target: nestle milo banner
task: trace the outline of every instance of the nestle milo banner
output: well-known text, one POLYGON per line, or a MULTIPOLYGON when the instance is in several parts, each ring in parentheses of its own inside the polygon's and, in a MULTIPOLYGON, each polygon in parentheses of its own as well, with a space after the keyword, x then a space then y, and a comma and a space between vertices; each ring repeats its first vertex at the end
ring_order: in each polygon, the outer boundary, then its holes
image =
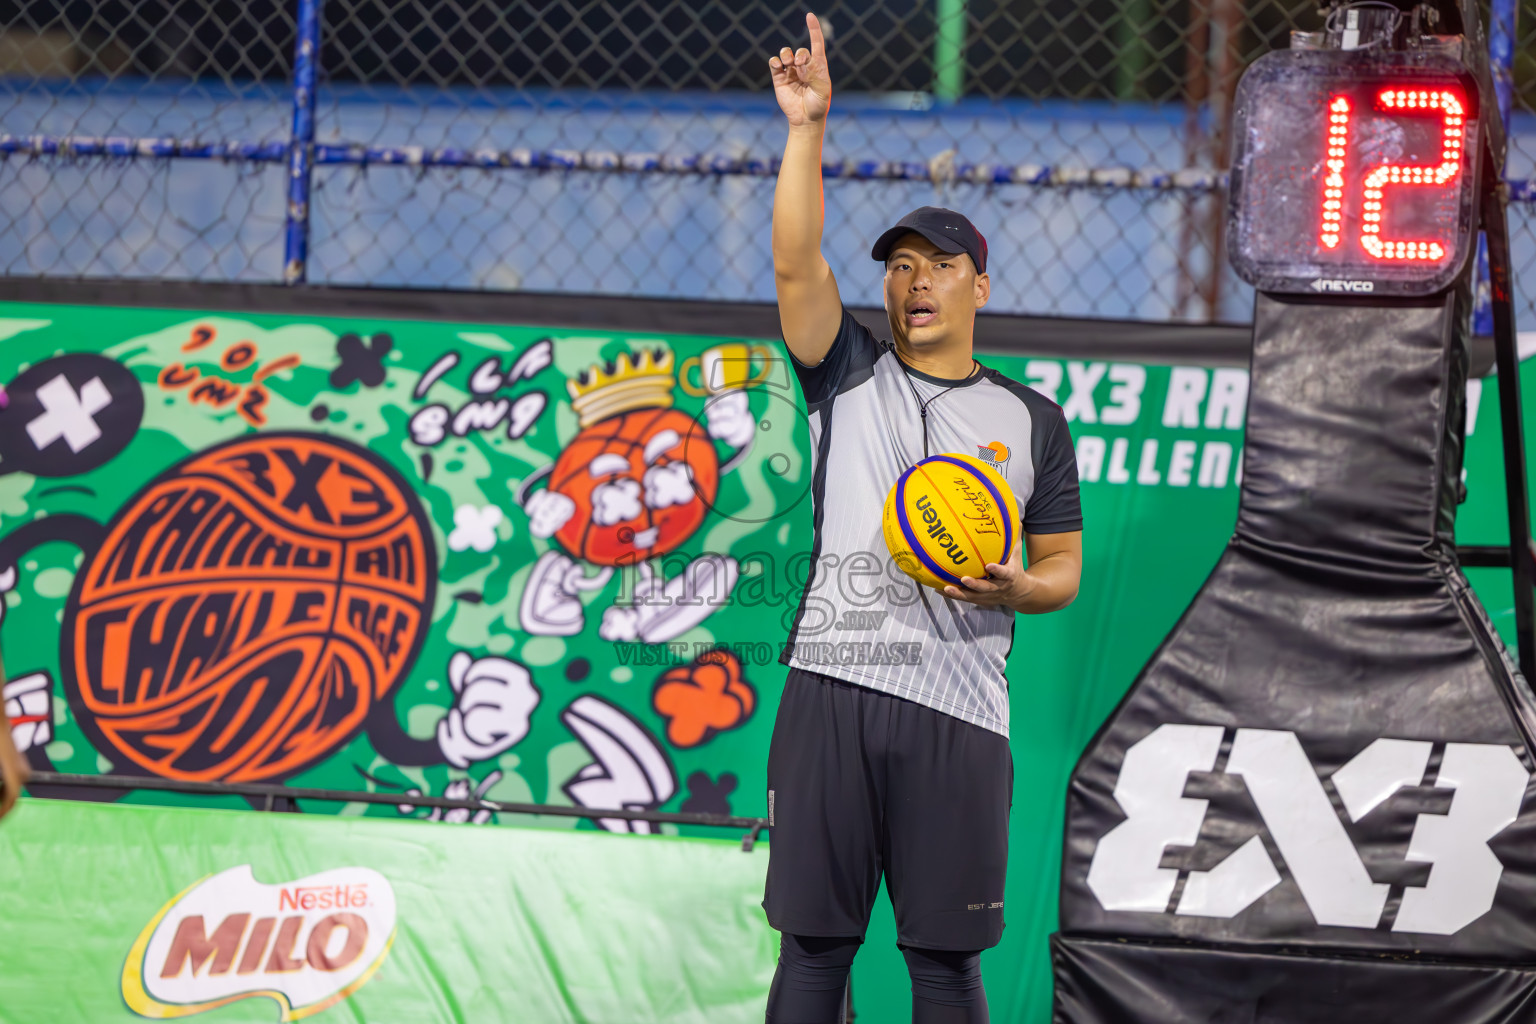
MULTIPOLYGON (((38 770, 264 783, 573 805, 765 814, 765 756, 784 670, 776 661, 810 566, 810 472, 803 404, 780 347, 750 338, 608 333, 499 325, 9 304, 0 308, 0 579, 6 706, 18 744, 38 770)), ((988 956, 989 998, 1002 1019, 1043 1019, 1050 997, 1045 937, 1054 929, 1063 793, 1074 759, 1213 565, 1233 523, 1248 376, 1240 369, 981 355, 984 361, 1061 402, 1076 438, 1086 523, 1082 596, 1063 613, 1020 618, 1010 666, 1016 778, 1006 940, 988 956)), ((824 568, 821 585, 858 594, 867 611, 839 621, 818 613, 814 593, 799 635, 826 661, 892 658, 860 635, 912 586, 883 553, 824 568)), ((1496 542, 1502 517, 1496 406, 1490 386, 1469 438, 1467 540, 1496 542)), ((879 1020, 905 1017, 905 983, 888 910, 881 908, 855 972, 856 1006, 879 1020)), ((315 802, 304 812, 492 823, 496 815, 315 802)), ((645 823, 535 819, 518 825, 647 832, 645 823)), ((258 871, 219 882, 255 893, 302 876, 258 871)), ((1487 570, 1489 610, 1507 623, 1508 578, 1487 570)), ((135 793, 123 802, 247 804, 135 793)), ((359 941, 338 924, 326 951, 359 941)))
POLYGON ((108 1022, 191 1017, 227 1024, 307 1019, 389 1022, 587 1021, 601 1023, 761 1021, 777 944, 759 909, 767 851, 744 852, 736 841, 659 837, 648 839, 533 829, 464 830, 413 823, 25 799, 0 830, 0 860, 16 883, 0 887, 0 1020, 108 1022))

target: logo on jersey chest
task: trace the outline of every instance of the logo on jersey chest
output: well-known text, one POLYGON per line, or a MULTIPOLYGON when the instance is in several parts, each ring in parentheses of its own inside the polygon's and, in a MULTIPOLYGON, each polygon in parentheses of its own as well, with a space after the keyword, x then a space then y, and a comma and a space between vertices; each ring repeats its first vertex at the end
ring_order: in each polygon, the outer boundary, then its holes
POLYGON ((991 465, 1001 474, 1005 471, 1006 464, 1011 454, 1009 447, 998 440, 988 444, 977 446, 977 458, 982 461, 991 465))

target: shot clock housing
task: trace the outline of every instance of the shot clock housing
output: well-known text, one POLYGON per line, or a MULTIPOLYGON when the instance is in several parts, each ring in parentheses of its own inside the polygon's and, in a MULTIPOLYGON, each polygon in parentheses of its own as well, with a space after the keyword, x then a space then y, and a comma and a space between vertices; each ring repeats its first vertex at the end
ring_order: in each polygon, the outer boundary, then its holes
POLYGON ((1408 296, 1428 295, 1446 289, 1464 269, 1475 246, 1482 139, 1478 84, 1471 71, 1451 56, 1428 49, 1405 51, 1290 50, 1271 53, 1255 62, 1239 84, 1234 105, 1234 157, 1230 175, 1229 252, 1238 275, 1262 291, 1284 293, 1345 293, 1408 296))
POLYGON ((1081 756, 1067 788, 1059 931, 1052 939, 1056 1024, 1187 1024, 1192 1021, 1293 1024, 1528 1023, 1536 1006, 1536 699, 1525 465, 1518 420, 1503 427, 1516 624, 1522 673, 1466 578, 1456 540, 1472 325, 1472 252, 1479 227, 1487 233, 1500 412, 1520 410, 1519 372, 1508 283, 1507 222, 1493 171, 1502 165, 1503 136, 1473 2, 1441 8, 1336 3, 1329 30, 1308 40, 1356 50, 1297 47, 1256 61, 1237 92, 1229 251, 1237 270, 1258 287, 1237 516, 1232 536, 1211 574, 1081 756), (1427 36, 1426 26, 1464 35, 1427 36))

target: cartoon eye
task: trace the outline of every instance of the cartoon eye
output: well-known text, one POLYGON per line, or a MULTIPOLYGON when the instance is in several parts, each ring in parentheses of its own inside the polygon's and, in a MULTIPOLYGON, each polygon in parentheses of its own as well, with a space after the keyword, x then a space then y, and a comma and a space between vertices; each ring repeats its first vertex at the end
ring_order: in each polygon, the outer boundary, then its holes
POLYGON ((588 468, 590 477, 597 478, 617 474, 623 474, 628 473, 631 467, 628 459, 623 456, 612 453, 604 453, 594 458, 588 468))
POLYGON ((654 466, 646 470, 644 476, 645 502, 648 507, 658 510, 677 505, 685 505, 693 501, 695 497, 693 488, 691 467, 685 462, 676 462, 663 466, 654 466))
POLYGON ((596 486, 591 495, 593 522, 600 526, 611 526, 637 518, 642 514, 641 497, 641 483, 627 478, 596 486))
POLYGON ((673 429, 664 429, 648 440, 643 451, 643 460, 646 465, 651 465, 666 452, 677 445, 680 441, 680 435, 673 429))

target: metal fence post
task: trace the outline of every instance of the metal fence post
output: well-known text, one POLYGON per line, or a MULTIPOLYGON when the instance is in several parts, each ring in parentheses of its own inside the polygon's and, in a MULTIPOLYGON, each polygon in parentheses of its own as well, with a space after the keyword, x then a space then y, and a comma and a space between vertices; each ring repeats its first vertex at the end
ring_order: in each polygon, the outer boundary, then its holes
MULTIPOLYGON (((1490 67, 1499 113, 1507 135, 1510 131, 1513 96, 1513 56, 1519 0, 1490 0, 1489 47, 1490 67)), ((1477 286, 1474 313, 1474 333, 1483 336, 1493 335, 1494 329, 1486 237, 1479 240, 1477 286)), ((1506 167, 1499 167, 1497 181, 1503 182, 1506 167)))
POLYGON ((321 34, 321 0, 298 0, 293 78, 293 115, 288 167, 284 268, 284 283, 291 286, 306 283, 315 131, 316 92, 321 34))

